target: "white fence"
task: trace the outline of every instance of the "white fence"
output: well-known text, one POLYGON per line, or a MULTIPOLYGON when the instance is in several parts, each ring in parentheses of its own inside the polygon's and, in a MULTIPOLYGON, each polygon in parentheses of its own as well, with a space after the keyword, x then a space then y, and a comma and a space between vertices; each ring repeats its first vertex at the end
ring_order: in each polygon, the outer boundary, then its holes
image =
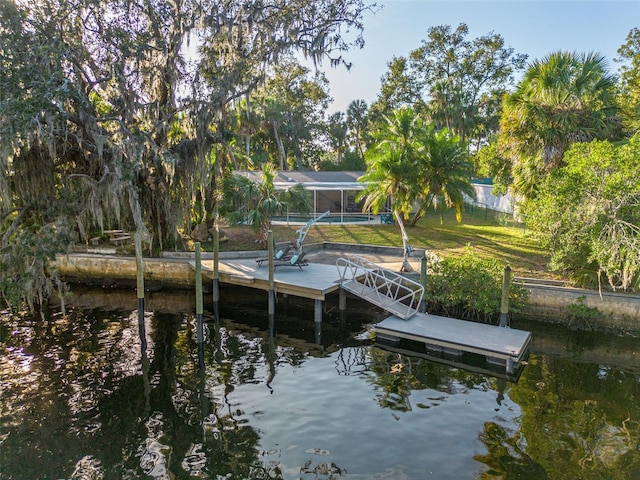
POLYGON ((499 212, 510 214, 516 216, 518 215, 517 201, 509 191, 506 195, 497 196, 492 193, 493 185, 474 183, 473 186, 475 190, 477 198, 475 200, 465 195, 465 203, 499 212))

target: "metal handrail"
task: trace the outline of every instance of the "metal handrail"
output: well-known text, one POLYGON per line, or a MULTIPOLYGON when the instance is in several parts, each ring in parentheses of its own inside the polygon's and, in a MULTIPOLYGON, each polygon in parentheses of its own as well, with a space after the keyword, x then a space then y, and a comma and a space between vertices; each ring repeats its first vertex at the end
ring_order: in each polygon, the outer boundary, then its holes
POLYGON ((369 290, 375 291, 379 297, 383 297, 390 302, 379 306, 387 307, 392 311, 394 305, 401 304, 407 309, 406 319, 418 312, 424 293, 424 287, 419 283, 382 267, 359 256, 345 258, 340 258, 336 261, 341 283, 353 281, 353 288, 348 289, 354 293, 361 295, 363 298, 367 298, 365 294, 369 290))

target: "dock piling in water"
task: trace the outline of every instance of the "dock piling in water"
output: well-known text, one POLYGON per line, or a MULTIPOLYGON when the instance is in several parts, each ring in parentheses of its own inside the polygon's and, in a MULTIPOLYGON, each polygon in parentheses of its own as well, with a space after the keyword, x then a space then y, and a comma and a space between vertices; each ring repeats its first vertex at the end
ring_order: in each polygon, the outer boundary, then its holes
POLYGON ((509 309, 510 279, 511 269, 509 265, 506 265, 504 269, 503 281, 502 288, 502 293, 500 310, 499 321, 499 326, 504 327, 509 326, 509 317, 508 313, 509 309))
POLYGON ((275 292, 274 269, 274 251, 273 234, 272 230, 269 229, 267 243, 268 241, 268 281, 269 285, 268 298, 268 314, 271 316, 275 314, 275 292))
POLYGON ((220 300, 219 287, 219 229, 217 223, 216 223, 213 230, 213 295, 213 299, 214 305, 220 300))
POLYGON ((197 341, 200 345, 204 340, 203 311, 203 300, 202 277, 201 247, 200 242, 195 242, 195 264, 196 276, 195 280, 196 284, 196 310, 197 332, 197 341))
POLYGON ((136 260, 137 293, 137 302, 138 314, 139 330, 143 348, 146 349, 146 336, 144 319, 145 311, 144 271, 144 264, 142 255, 141 236, 137 231, 134 237, 136 260))
MULTIPOLYGON (((426 249, 421 261, 421 268, 420 283, 425 291, 427 287, 427 258, 426 254, 427 252, 426 249)), ((426 313, 426 300, 425 296, 423 296, 420 303, 419 311, 422 313, 426 313)))

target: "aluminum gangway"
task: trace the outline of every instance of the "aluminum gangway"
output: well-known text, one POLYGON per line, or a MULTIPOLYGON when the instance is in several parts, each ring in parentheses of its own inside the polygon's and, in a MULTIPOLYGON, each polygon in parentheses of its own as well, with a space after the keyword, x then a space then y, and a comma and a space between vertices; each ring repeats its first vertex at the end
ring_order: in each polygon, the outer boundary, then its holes
POLYGON ((410 318, 418 312, 424 293, 424 289, 422 285, 400 274, 384 268, 361 257, 356 256, 347 258, 339 258, 336 263, 340 277, 339 281, 343 289, 380 307, 398 317, 405 319, 410 318))

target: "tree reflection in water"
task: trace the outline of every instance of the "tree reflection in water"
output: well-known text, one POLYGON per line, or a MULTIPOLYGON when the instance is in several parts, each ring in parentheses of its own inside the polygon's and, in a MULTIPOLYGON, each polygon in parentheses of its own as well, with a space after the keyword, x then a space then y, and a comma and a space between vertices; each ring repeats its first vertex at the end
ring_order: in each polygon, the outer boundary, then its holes
MULTIPOLYGON (((2 479, 75 478, 151 478, 300 479, 367 478, 366 468, 391 448, 420 452, 391 465, 381 462, 374 474, 423 478, 442 456, 452 452, 469 462, 463 470, 458 464, 438 470, 440 478, 525 479, 635 479, 640 468, 640 374, 631 370, 535 353, 517 383, 382 349, 357 341, 343 324, 338 327, 349 347, 316 345, 308 332, 306 342, 295 336, 296 321, 288 331, 281 320, 276 338, 269 336, 266 320, 262 329, 242 322, 209 318, 207 340, 198 346, 195 334, 195 316, 191 313, 147 313, 143 332, 138 331, 137 313, 74 308, 65 315, 53 311, 38 319, 1 313, 0 373, 3 383, 0 440, 2 479), (298 458, 287 450, 294 447, 274 435, 265 425, 276 425, 285 432, 288 420, 304 426, 295 416, 310 405, 320 410, 313 413, 321 424, 331 417, 352 419, 344 425, 327 425, 326 436, 311 445, 297 446, 298 458), (377 449, 376 457, 359 463, 354 472, 341 461, 350 454, 328 439, 348 435, 355 427, 369 434, 360 445, 349 444, 354 450, 377 449), (451 426, 453 414, 467 414, 479 426, 468 436, 468 420, 459 420, 464 436, 449 435, 461 445, 447 445, 436 425, 451 426), (399 428, 387 435, 361 423, 383 423, 390 413, 399 428), (307 404, 298 399, 295 408, 277 403, 295 394, 295 388, 313 396, 307 404), (306 370, 320 376, 319 385, 296 384, 296 375, 304 380, 306 370), (426 445, 412 445, 401 435, 413 435, 426 445)), ((355 321, 355 332, 366 322, 355 321)))

